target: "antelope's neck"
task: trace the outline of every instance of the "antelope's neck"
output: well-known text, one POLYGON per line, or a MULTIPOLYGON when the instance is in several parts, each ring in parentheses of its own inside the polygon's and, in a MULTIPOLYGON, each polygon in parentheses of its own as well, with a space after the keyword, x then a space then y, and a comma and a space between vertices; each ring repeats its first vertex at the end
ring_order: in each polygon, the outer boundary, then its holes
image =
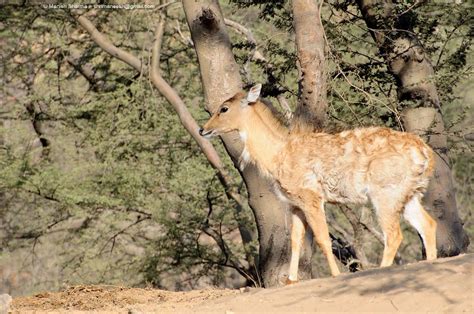
MULTIPOLYGON (((240 136, 244 144, 244 149, 241 158, 241 162, 245 164, 249 163, 253 163, 266 175, 272 175, 275 173, 277 166, 275 162, 275 157, 277 157, 285 145, 288 139, 288 129, 276 118, 273 115, 269 109, 265 107, 255 111, 251 118, 247 121, 245 126, 240 132, 240 136)), ((262 103, 257 105, 264 106, 262 103)))

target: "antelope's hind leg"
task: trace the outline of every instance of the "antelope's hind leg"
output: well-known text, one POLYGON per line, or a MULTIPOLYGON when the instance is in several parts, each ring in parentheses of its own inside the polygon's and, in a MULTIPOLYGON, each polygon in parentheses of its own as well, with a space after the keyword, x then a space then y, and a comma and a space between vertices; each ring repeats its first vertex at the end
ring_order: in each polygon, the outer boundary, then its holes
POLYGON ((436 230, 437 224, 435 220, 429 215, 423 207, 421 203, 421 194, 415 194, 405 205, 404 218, 415 228, 422 238, 426 253, 427 260, 431 260, 436 259, 437 255, 436 240, 436 230))
POLYGON ((391 217, 379 219, 380 224, 384 235, 384 246, 383 257, 380 266, 383 267, 391 266, 398 249, 403 239, 403 237, 400 226, 400 219, 398 214, 397 217, 391 217))
POLYGON ((292 208, 291 244, 291 257, 288 276, 287 284, 291 284, 298 281, 298 275, 299 261, 301 252, 301 248, 303 244, 304 240, 305 232, 305 227, 306 229, 303 213, 297 208, 292 208))

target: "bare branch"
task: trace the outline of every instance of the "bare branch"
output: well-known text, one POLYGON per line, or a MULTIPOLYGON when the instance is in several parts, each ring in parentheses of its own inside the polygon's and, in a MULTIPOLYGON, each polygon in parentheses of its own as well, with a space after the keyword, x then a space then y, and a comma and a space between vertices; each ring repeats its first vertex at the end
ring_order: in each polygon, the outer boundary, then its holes
MULTIPOLYGON (((269 73, 274 69, 273 64, 269 63, 260 50, 258 50, 258 44, 251 30, 247 28, 243 25, 239 23, 229 19, 225 18, 224 20, 225 24, 233 29, 240 34, 244 35, 249 43, 253 46, 253 50, 251 58, 257 61, 263 62, 265 70, 269 73)), ((277 97, 278 102, 283 110, 285 117, 289 122, 293 118, 293 114, 291 109, 286 98, 280 93, 277 97)))
POLYGON ((84 29, 88 32, 95 43, 105 51, 111 55, 131 66, 137 70, 137 71, 142 72, 142 63, 138 58, 131 54, 123 50, 118 48, 105 36, 99 31, 96 28, 85 16, 81 15, 81 16, 76 17, 76 19, 84 29))
POLYGON ((165 8, 170 5, 177 3, 177 1, 175 0, 171 0, 173 1, 170 1, 166 3, 160 5, 153 9, 153 11, 161 10, 161 9, 165 8))
POLYGON ((87 64, 84 65, 79 62, 81 61, 77 58, 70 55, 65 58, 65 59, 68 63, 76 69, 83 77, 87 79, 88 82, 92 85, 96 84, 97 82, 97 78, 95 77, 95 73, 91 65, 87 64))
POLYGON ((372 225, 364 223, 365 222, 360 221, 359 223, 377 239, 379 243, 384 244, 384 240, 382 234, 373 227, 372 225))
MULTIPOLYGON (((152 65, 150 75, 153 84, 158 90, 171 104, 177 113, 183 125, 197 143, 207 158, 210 163, 219 173, 223 177, 228 178, 225 172, 221 161, 216 151, 210 142, 199 135, 198 130, 200 128, 187 109, 183 101, 176 92, 161 76, 158 71, 159 59, 159 55, 161 47, 161 39, 163 35, 164 21, 161 19, 155 33, 155 41, 152 54, 152 65)), ((143 68, 141 61, 138 58, 127 52, 115 46, 109 39, 96 29, 94 25, 84 16, 80 16, 76 18, 83 28, 89 32, 93 41, 106 52, 131 66, 138 71, 142 72, 143 68)))
POLYGON ((253 44, 256 45, 257 45, 257 43, 254 37, 252 32, 247 28, 241 24, 235 21, 225 18, 224 21, 227 26, 231 27, 240 33, 246 36, 248 41, 253 44))
POLYGON ((100 254, 104 251, 107 246, 109 242, 112 242, 110 253, 112 252, 115 246, 115 243, 118 236, 125 233, 127 230, 143 221, 150 219, 152 217, 146 216, 144 217, 140 217, 134 222, 128 225, 117 232, 107 240, 100 250, 99 253, 100 254))
POLYGON ((183 41, 184 44, 190 47, 193 47, 194 45, 194 43, 191 38, 184 35, 181 30, 179 21, 176 21, 176 26, 174 27, 175 29, 178 33, 180 37, 183 41))
POLYGON ((158 82, 161 77, 159 73, 159 66, 161 51, 161 45, 162 43, 165 24, 165 19, 160 15, 160 20, 157 27, 155 31, 155 35, 154 42, 152 50, 152 56, 150 74, 153 83, 158 82))
POLYGON ((81 57, 77 55, 73 52, 64 59, 88 81, 92 89, 96 91, 110 91, 115 87, 114 84, 107 84, 105 79, 105 75, 98 76, 92 65, 81 61, 81 57))
MULTIPOLYGON (((254 60, 261 61, 267 63, 266 59, 263 55, 257 48, 257 42, 251 31, 247 28, 241 24, 232 20, 225 18, 224 21, 226 25, 232 28, 238 32, 246 37, 248 42, 254 46, 253 51, 252 57, 254 60)), ((272 66, 268 64, 267 64, 267 66, 272 66)))
POLYGON ((340 205, 339 207, 344 215, 348 220, 352 227, 353 228, 354 236, 353 246, 357 256, 365 269, 370 265, 368 260, 365 254, 362 243, 363 243, 363 228, 360 223, 360 220, 351 208, 346 205, 340 205))

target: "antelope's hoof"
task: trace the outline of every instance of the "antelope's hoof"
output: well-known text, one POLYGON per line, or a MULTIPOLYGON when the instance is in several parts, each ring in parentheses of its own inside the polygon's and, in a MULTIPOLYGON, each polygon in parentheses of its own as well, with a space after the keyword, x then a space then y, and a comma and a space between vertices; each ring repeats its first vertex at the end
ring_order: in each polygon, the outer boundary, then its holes
POLYGON ((285 285, 292 285, 298 283, 298 280, 292 280, 288 278, 287 278, 285 282, 285 285))

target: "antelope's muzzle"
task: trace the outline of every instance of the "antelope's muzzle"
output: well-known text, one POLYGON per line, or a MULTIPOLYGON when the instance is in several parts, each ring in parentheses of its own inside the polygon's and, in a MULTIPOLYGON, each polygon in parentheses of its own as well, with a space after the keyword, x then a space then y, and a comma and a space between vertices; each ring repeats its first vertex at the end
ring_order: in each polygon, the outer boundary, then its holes
POLYGON ((214 133, 213 130, 205 130, 202 128, 199 129, 199 134, 204 137, 208 139, 212 137, 213 133, 214 133))

